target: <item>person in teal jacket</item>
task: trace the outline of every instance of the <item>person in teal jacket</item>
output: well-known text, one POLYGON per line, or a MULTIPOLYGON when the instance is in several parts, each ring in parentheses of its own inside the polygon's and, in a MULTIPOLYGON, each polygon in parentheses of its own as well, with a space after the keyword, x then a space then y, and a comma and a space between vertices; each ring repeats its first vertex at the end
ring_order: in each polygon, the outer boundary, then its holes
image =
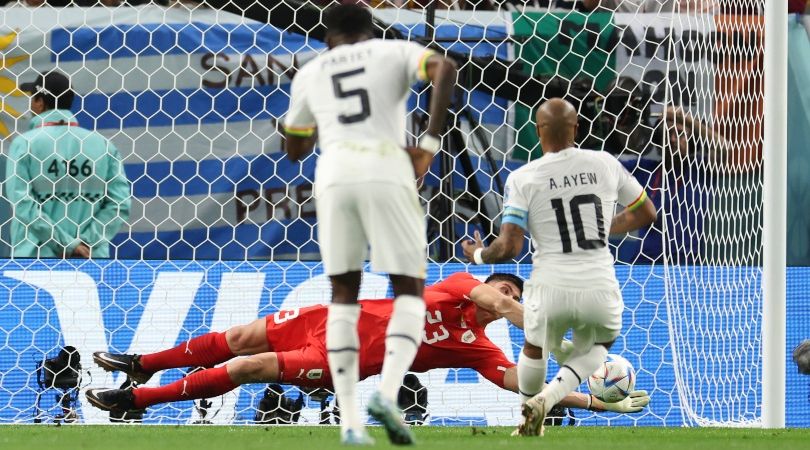
POLYGON ((108 258, 110 254, 110 241, 128 219, 130 208, 130 184, 125 175, 119 153, 113 144, 98 133, 80 127, 70 110, 74 95, 67 77, 55 70, 38 76, 34 82, 22 84, 20 90, 31 93, 31 109, 34 114, 29 130, 15 139, 9 148, 5 182, 5 194, 13 209, 10 238, 12 256, 28 258, 59 258, 66 257, 89 258, 108 258))

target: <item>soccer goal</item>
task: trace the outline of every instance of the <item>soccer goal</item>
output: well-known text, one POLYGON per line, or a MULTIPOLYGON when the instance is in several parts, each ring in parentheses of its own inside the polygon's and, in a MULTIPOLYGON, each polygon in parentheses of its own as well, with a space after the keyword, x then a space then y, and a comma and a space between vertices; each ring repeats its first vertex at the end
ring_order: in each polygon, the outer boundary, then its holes
MULTIPOLYGON (((658 222, 641 232, 610 238, 625 303, 623 333, 610 352, 626 358, 636 370, 636 388, 648 391, 653 401, 644 411, 630 415, 571 409, 569 422, 583 425, 726 426, 785 426, 785 323, 801 323, 800 297, 786 296, 785 279, 806 279, 810 272, 785 268, 786 64, 786 6, 784 0, 741 0, 734 2, 617 0, 590 12, 537 6, 530 2, 479 2, 480 8, 418 6, 416 2, 370 1, 380 38, 413 40, 444 53, 458 62, 459 78, 442 150, 420 188, 428 224, 429 284, 465 269, 482 278, 497 270, 528 277, 531 269, 526 251, 512 264, 473 267, 466 265, 458 242, 478 230, 491 240, 498 232, 505 176, 541 154, 532 115, 545 98, 565 97, 579 109, 578 146, 613 153, 646 188, 659 211, 658 222)), ((98 132, 118 148, 131 189, 131 203, 109 243, 111 259, 37 259, 14 253, 17 234, 47 228, 21 220, 22 201, 4 190, 0 212, 0 318, 0 423, 54 422, 106 423, 112 418, 88 404, 81 393, 88 387, 119 387, 125 379, 94 366, 92 352, 149 353, 206 333, 329 300, 329 285, 319 262, 313 184, 317 152, 298 164, 283 158, 280 121, 288 106, 290 81, 302 65, 324 50, 323 6, 297 1, 205 0, 195 3, 109 8, 8 7, 0 10, 0 130, 7 175, 19 162, 9 156, 10 143, 29 129, 29 99, 17 86, 54 67, 67 76, 76 95, 71 109, 77 125, 98 132)), ((335 406, 328 392, 266 385, 246 385, 219 398, 152 407, 141 417, 114 417, 164 424, 336 423, 335 406)), ((520 415, 516 395, 495 386, 474 371, 459 366, 418 374, 403 405, 417 422, 442 425, 514 425, 520 415)), ((487 327, 487 336, 514 362, 523 342, 522 330, 502 320, 487 327)), ((416 86, 408 105, 411 140, 425 128, 430 87, 416 86)), ((367 273, 361 298, 384 298, 392 294, 382 275, 367 273)), ((807 402, 795 398, 790 423, 810 425, 807 402)), ((189 373, 175 368, 152 378, 150 385, 166 384, 189 373)), ((364 402, 377 379, 372 376, 360 388, 364 402)))

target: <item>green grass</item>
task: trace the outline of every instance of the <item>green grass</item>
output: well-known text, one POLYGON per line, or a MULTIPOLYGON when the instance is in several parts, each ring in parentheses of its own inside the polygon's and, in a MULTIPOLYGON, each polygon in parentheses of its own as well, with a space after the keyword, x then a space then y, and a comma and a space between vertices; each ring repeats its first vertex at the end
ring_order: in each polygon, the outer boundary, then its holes
MULTIPOLYGON (((755 429, 719 429, 624 427, 573 427, 549 428, 544 438, 513 438, 509 436, 512 428, 498 427, 475 428, 463 427, 417 427, 415 431, 419 449, 451 449, 474 450, 523 449, 533 448, 574 450, 615 448, 623 450, 642 449, 663 450, 780 449, 810 449, 810 429, 763 430, 755 429)), ((69 426, 0 426, 0 449, 40 450, 130 450, 248 450, 253 449, 326 450, 342 448, 338 443, 338 432, 336 427, 247 427, 161 426, 69 426)), ((378 441, 377 447, 390 447, 381 428, 373 427, 370 432, 378 441)))

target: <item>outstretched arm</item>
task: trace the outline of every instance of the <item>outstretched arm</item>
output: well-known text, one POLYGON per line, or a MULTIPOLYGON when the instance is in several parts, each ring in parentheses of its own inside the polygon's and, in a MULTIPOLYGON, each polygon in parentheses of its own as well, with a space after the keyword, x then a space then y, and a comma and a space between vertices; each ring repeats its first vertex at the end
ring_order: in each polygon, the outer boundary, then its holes
POLYGON ((505 261, 517 257, 520 253, 523 247, 524 237, 524 229, 513 223, 502 223, 499 236, 492 243, 489 247, 484 247, 480 234, 476 231, 474 234, 474 240, 467 240, 462 242, 462 247, 465 255, 469 261, 479 264, 482 263, 495 263, 505 261), (482 249, 480 253, 480 260, 476 260, 476 252, 479 248, 482 249))
POLYGON ((470 290, 470 300, 479 307, 505 318, 521 329, 523 328, 523 305, 509 296, 502 294, 496 287, 483 283, 470 290))

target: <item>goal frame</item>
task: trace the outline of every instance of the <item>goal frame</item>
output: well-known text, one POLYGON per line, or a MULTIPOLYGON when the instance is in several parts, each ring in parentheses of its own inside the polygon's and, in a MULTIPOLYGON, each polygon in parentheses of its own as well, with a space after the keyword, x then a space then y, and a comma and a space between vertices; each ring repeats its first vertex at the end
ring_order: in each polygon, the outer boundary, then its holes
POLYGON ((764 131, 763 154, 764 169, 763 202, 763 253, 762 362, 762 427, 767 428, 785 428, 786 338, 786 256, 787 160, 787 67, 788 61, 787 0, 769 0, 765 2, 764 19, 764 131))

